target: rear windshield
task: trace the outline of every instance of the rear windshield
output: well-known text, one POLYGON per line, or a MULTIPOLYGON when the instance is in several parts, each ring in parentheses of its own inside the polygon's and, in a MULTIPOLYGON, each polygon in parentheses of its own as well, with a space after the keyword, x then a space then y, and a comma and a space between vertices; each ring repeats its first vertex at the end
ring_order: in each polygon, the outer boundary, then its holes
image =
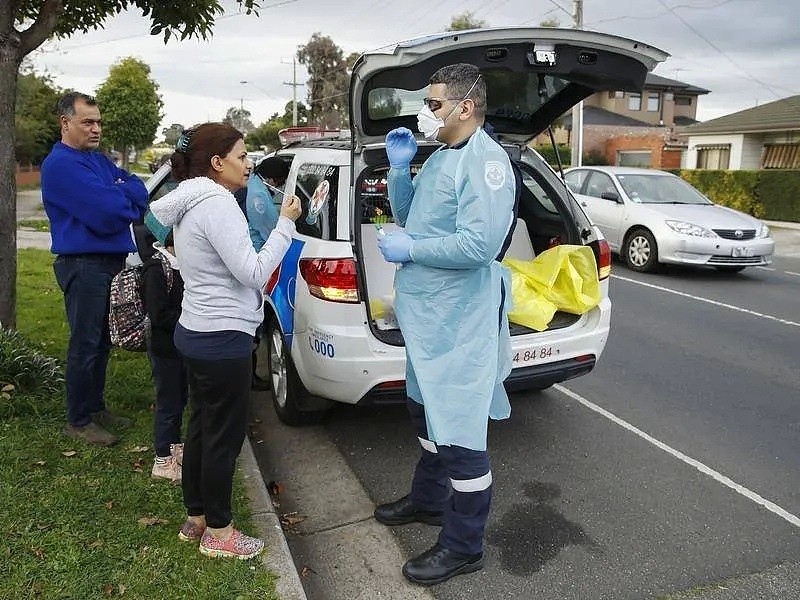
MULTIPOLYGON (((520 126, 527 126, 532 120, 533 114, 550 98, 556 95, 568 85, 568 80, 544 74, 514 72, 504 69, 482 69, 481 72, 486 80, 487 90, 487 114, 494 121, 501 120, 515 123, 520 126)), ((369 119, 378 121, 403 116, 416 115, 422 107, 424 97, 428 95, 428 86, 418 90, 406 90, 398 88, 377 88, 369 91, 367 111, 369 119)))

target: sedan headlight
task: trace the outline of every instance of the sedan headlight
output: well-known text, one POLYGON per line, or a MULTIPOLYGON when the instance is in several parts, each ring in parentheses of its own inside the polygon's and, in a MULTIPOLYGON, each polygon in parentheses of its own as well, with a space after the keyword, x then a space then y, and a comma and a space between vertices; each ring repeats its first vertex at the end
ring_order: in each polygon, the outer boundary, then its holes
POLYGON ((703 227, 690 223, 679 221, 665 220, 666 225, 676 232, 685 235, 711 238, 718 236, 712 231, 703 227))
POLYGON ((766 238, 770 237, 770 230, 768 226, 762 223, 759 230, 758 237, 761 238, 766 238))

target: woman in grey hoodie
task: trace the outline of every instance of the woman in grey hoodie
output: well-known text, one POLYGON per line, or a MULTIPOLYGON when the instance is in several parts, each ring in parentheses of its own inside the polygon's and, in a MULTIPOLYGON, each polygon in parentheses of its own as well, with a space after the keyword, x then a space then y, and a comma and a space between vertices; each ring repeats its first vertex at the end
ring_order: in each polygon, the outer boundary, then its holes
POLYGON ((200 551, 207 556, 249 559, 263 551, 263 541, 246 535, 232 526, 231 495, 235 462, 245 436, 251 376, 251 354, 255 332, 263 317, 263 289, 289 247, 301 209, 299 200, 294 196, 285 199, 276 227, 258 252, 253 249, 245 216, 237 205, 232 192, 246 186, 251 167, 241 133, 225 123, 206 123, 184 131, 171 158, 173 175, 179 182, 178 188, 151 204, 144 221, 157 237, 163 228, 173 228, 176 254, 181 257, 181 272, 185 285, 180 317, 173 338, 188 368, 191 412, 184 447, 182 474, 183 497, 188 516, 179 533, 180 540, 200 540, 200 551))

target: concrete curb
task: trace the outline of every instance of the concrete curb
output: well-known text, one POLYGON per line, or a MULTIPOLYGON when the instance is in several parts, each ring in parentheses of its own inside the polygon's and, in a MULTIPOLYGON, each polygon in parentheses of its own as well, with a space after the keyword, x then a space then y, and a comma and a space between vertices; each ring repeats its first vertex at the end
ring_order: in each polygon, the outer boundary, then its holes
POLYGON ((239 459, 239 467, 242 471, 252 513, 252 518, 259 535, 264 539, 266 548, 261 561, 264 566, 277 576, 276 591, 281 600, 308 600, 299 577, 280 522, 268 493, 261 473, 256 461, 249 439, 245 439, 239 459))
POLYGON ((761 221, 771 228, 789 229, 800 230, 800 223, 779 221, 773 221, 763 220, 761 221))

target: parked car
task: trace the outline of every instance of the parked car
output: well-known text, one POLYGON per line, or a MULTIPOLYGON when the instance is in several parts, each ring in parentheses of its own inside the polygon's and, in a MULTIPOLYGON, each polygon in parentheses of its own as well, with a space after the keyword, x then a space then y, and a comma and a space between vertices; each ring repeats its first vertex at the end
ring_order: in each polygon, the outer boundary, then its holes
MULTIPOLYGON (((611 255, 607 244, 549 165, 525 144, 578 101, 600 89, 641 90, 646 73, 667 56, 661 51, 627 39, 585 31, 517 28, 448 33, 402 43, 387 53, 366 53, 355 62, 350 92, 352 134, 345 139, 302 140, 279 150, 274 154, 291 164, 286 186, 301 198, 303 210, 291 248, 268 284, 259 364, 268 367, 261 375, 270 380, 275 411, 283 422, 294 425, 315 419, 334 402, 362 404, 404 397, 405 355, 403 337, 392 312, 394 265, 386 262, 378 252, 376 223, 391 231, 394 226, 385 183, 389 167, 384 146, 385 133, 401 125, 416 131, 416 120, 431 74, 442 65, 459 62, 476 63, 486 78, 489 94, 486 118, 514 162, 521 168, 523 183, 518 218, 507 256, 528 260, 555 244, 582 244, 593 248, 603 295, 600 304, 582 316, 558 312, 547 330, 539 332, 517 325, 511 327, 514 368, 505 384, 511 389, 539 389, 590 372, 603 351, 609 332, 611 305, 608 294, 611 255)), ((154 199, 175 186, 165 166, 147 184, 154 199)), ((412 172, 439 146, 420 137, 412 172)))
POLYGON ((613 252, 618 253, 632 270, 643 272, 656 270, 660 264, 669 263, 714 267, 720 271, 737 272, 749 266, 770 264, 774 246, 768 227, 757 219, 744 213, 715 204, 684 180, 664 171, 636 168, 599 166, 571 168, 565 172, 565 181, 593 223, 601 230, 613 252))

